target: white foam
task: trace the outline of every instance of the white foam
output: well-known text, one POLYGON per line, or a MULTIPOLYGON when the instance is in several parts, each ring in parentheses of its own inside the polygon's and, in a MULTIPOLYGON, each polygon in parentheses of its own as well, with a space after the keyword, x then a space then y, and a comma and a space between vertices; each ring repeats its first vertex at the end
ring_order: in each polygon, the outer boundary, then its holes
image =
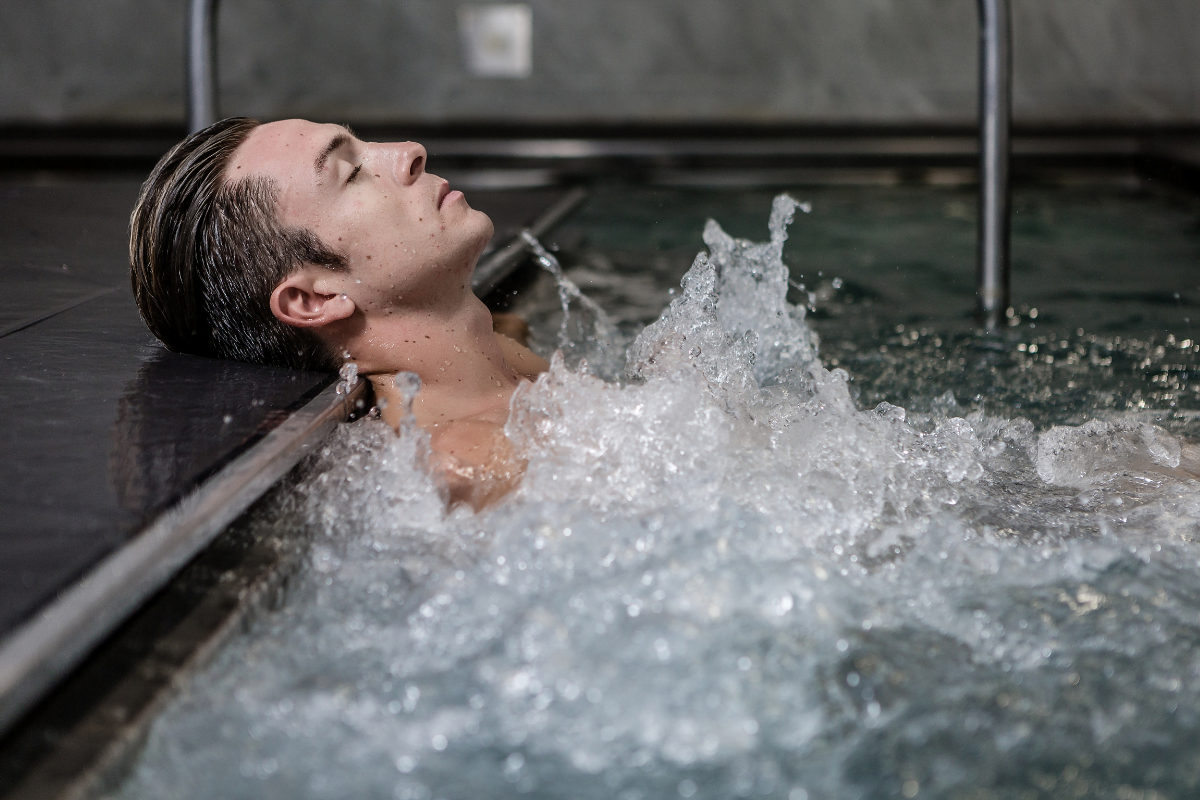
MULTIPOLYGON (((409 421, 398 439, 369 419, 341 430, 301 493, 318 534, 310 569, 285 607, 232 647, 157 724, 144 757, 120 796, 488 798, 527 795, 603 798, 892 796, 914 781, 924 797, 978 787, 1016 765, 1012 786, 1030 787, 1035 766, 1072 792, 1114 752, 1138 753, 1147 741, 1191 742, 1182 710, 1200 705, 1191 652, 1170 643, 1195 634, 1194 578, 1200 499, 1194 484, 1169 477, 1111 498, 1103 483, 1127 459, 1178 466, 1179 444, 1158 430, 1119 419, 1037 435, 1029 421, 965 413, 948 394, 923 415, 886 403, 868 411, 855 407, 844 371, 825 369, 803 309, 787 303, 781 248, 796 203, 777 198, 766 244, 732 239, 712 222, 681 294, 630 346, 623 380, 606 382, 555 357, 549 372, 516 394, 507 432, 530 464, 514 497, 484 514, 444 513, 444 492, 424 471, 428 437, 409 421)), ((1119 781, 1139 781, 1137 763, 1119 781)))
POLYGON ((1048 483, 1076 488, 1087 488, 1108 483, 1119 477, 1154 472, 1154 467, 1176 468, 1180 465, 1181 449, 1179 441, 1156 426, 1133 420, 1118 420, 1112 421, 1092 420, 1079 427, 1053 427, 1038 439, 1037 471, 1040 478, 1048 483))

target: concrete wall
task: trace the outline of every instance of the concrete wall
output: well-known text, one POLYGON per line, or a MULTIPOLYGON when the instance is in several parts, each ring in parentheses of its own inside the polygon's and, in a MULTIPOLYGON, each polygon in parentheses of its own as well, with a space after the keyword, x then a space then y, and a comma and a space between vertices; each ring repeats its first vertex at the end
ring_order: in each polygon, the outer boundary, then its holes
MULTIPOLYGON (((296 115, 330 120, 443 122, 460 120, 589 121, 964 122, 975 114, 976 0, 527 0, 533 9, 533 75, 527 80, 473 78, 466 73, 456 29, 456 3, 448 0, 223 0, 220 20, 221 112, 272 118, 296 115)), ((1200 122, 1200 3, 1195 0, 1014 0, 1015 114, 1021 122, 1200 122)), ((8 0, 0 4, 0 123, 155 123, 182 121, 183 0, 8 0)))

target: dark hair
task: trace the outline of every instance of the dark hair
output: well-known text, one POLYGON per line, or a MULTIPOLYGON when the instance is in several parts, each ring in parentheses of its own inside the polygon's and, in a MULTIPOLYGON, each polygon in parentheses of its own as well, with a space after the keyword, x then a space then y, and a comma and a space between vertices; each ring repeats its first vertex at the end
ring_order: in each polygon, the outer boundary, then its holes
POLYGON ((285 228, 277 218, 277 186, 264 176, 228 181, 223 175, 233 153, 260 122, 242 117, 225 119, 187 137, 160 160, 144 184, 130 220, 131 281, 137 306, 150 331, 172 351, 302 369, 337 370, 342 360, 313 331, 290 326, 276 319, 269 308, 270 295, 279 282, 306 263, 344 271, 345 259, 322 242, 311 230, 285 228))

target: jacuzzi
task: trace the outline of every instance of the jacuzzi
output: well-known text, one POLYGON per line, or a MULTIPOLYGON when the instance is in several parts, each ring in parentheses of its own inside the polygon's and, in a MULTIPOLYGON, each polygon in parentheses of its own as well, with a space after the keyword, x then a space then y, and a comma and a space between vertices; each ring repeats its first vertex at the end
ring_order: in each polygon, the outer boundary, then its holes
POLYGON ((424 436, 410 424, 397 436, 369 416, 346 425, 238 529, 243 537, 289 549, 299 567, 186 684, 95 792, 111 798, 550 798, 1183 797, 1195 792, 1200 698, 1200 507, 1198 283, 1200 200, 1120 173, 1019 185, 1014 196, 1013 309, 1003 329, 979 332, 973 313, 974 190, 945 170, 939 180, 813 182, 636 180, 596 180, 588 204, 545 240, 565 279, 531 268, 511 278, 493 301, 530 319, 535 349, 554 357, 551 373, 517 393, 508 432, 530 463, 516 494, 481 514, 445 509, 444 493, 424 469, 424 436))

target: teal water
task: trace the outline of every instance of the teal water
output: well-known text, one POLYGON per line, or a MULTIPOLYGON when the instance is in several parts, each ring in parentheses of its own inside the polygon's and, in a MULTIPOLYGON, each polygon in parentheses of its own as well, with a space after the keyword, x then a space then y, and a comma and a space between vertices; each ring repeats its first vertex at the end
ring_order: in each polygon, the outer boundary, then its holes
MULTIPOLYGON (((1155 409, 1171 428, 1200 436, 1191 422, 1200 400, 1200 198, 1154 188, 1089 186, 1019 189, 1015 192, 1012 249, 1012 300, 1018 325, 991 337, 978 335, 974 326, 975 192, 966 187, 903 186, 899 187, 800 187, 790 193, 812 207, 795 222, 783 253, 792 279, 807 290, 790 289, 789 300, 811 305, 809 320, 822 339, 825 364, 848 369, 856 395, 865 406, 885 401, 923 408, 945 391, 984 409, 1016 409, 1039 425, 1081 423, 1097 412, 1155 409)), ((714 215, 732 235, 760 239, 774 191, 667 189, 601 187, 583 211, 555 234, 572 278, 622 323, 630 337, 656 317, 699 249, 705 219, 714 215)), ((550 281, 545 276, 516 308, 551 329, 557 323, 550 281)))
MULTIPOLYGON (((1095 188, 1039 189, 1018 193, 1014 326, 985 336, 970 324, 973 232, 969 192, 931 187, 805 188, 785 242, 784 223, 793 205, 766 192, 683 192, 607 187, 557 236, 563 271, 606 311, 571 304, 562 356, 541 380, 518 391, 506 431, 530 465, 513 497, 483 514, 445 510, 444 491, 422 468, 427 439, 410 425, 397 437, 372 419, 345 426, 311 464, 295 492, 261 516, 268 535, 313 543, 286 602, 223 651, 156 722, 120 798, 617 798, 621 800, 915 798, 1189 798, 1200 792, 1200 462, 1192 321, 1200 253, 1200 204, 1168 195, 1095 188)), ((555 350, 564 331, 558 286, 547 274, 519 298, 542 350, 555 350)))

